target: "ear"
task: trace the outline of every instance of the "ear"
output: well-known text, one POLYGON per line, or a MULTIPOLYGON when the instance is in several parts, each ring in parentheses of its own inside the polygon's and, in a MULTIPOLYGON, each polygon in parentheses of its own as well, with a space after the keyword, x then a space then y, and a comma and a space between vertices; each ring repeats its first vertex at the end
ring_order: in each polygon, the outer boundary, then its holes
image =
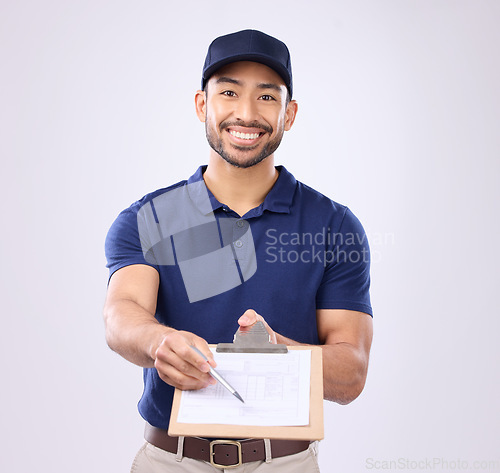
POLYGON ((285 129, 286 131, 290 130, 295 120, 298 109, 298 105, 296 101, 295 100, 291 100, 287 106, 285 113, 285 129))
POLYGON ((205 122, 206 120, 206 94, 203 90, 198 90, 195 95, 195 105, 196 113, 198 117, 201 122, 205 122))

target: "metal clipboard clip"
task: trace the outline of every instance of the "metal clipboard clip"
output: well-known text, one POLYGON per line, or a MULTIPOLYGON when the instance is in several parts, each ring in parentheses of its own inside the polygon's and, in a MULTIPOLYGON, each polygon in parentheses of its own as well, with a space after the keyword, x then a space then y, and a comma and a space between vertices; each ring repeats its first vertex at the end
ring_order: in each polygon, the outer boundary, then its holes
POLYGON ((287 353, 288 349, 286 345, 280 344, 272 344, 270 341, 270 336, 263 323, 260 321, 249 327, 240 327, 236 332, 234 336, 233 343, 219 343, 216 348, 216 352, 223 353, 287 353))

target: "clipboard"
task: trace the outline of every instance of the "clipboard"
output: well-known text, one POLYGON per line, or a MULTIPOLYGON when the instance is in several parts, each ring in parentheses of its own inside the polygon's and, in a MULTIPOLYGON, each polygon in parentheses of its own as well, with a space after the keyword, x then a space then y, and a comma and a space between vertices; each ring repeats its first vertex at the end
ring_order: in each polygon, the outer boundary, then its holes
MULTIPOLYGON (((289 350, 311 350, 311 359, 309 417, 309 424, 301 426, 259 426, 239 425, 182 423, 177 420, 183 391, 175 389, 168 434, 172 436, 190 436, 227 439, 258 438, 302 440, 322 440, 324 436, 323 405, 323 383, 322 350, 320 346, 295 346, 273 345, 266 341, 272 347, 264 346, 260 350, 271 350, 275 348, 274 352, 285 353, 289 350), (284 346, 287 351, 282 351, 284 346)), ((240 330, 235 335, 235 340, 233 344, 220 344, 216 347, 218 352, 230 352, 242 349, 242 334, 240 330)), ((255 338, 256 332, 262 332, 262 327, 258 326, 259 322, 254 329, 253 333, 247 338, 248 333, 243 332, 243 341, 248 345, 244 352, 251 353, 261 353, 267 351, 255 351, 255 345, 248 342, 261 336, 255 338)))

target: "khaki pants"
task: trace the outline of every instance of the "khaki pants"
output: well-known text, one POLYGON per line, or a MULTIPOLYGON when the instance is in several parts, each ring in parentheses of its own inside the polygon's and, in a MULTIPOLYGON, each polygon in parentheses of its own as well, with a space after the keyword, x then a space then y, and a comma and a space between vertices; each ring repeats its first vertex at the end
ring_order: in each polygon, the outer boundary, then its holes
POLYGON ((250 462, 235 468, 221 469, 213 467, 210 463, 179 456, 175 454, 160 449, 146 442, 139 451, 132 465, 131 473, 219 473, 223 472, 232 473, 320 473, 317 460, 317 442, 312 443, 308 450, 289 456, 273 459, 268 464, 264 461, 250 462))

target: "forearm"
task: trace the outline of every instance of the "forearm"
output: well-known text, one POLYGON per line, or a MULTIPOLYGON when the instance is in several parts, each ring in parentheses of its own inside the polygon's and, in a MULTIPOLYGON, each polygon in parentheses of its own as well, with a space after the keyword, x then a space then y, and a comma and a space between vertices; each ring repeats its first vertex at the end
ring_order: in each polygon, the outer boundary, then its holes
POLYGON ((129 361, 142 367, 154 367, 156 350, 166 335, 174 330, 159 323, 154 318, 154 314, 152 314, 136 303, 130 300, 121 300, 115 302, 111 305, 105 307, 104 314, 106 333, 106 341, 111 349, 129 361))
MULTIPOLYGON (((324 399, 342 404, 347 404, 356 399, 363 390, 366 378, 368 360, 353 346, 347 343, 337 343, 329 345, 321 345, 323 356, 323 377, 324 399)), ((278 344, 285 344, 291 346, 305 346, 305 345, 278 334, 276 334, 278 344)))
POLYGON ((356 350, 352 345, 345 343, 339 343, 334 345, 323 345, 324 397, 327 400, 333 401, 342 404, 348 404, 358 397, 361 393, 364 387, 366 379, 368 360, 364 360, 363 355, 356 350))

